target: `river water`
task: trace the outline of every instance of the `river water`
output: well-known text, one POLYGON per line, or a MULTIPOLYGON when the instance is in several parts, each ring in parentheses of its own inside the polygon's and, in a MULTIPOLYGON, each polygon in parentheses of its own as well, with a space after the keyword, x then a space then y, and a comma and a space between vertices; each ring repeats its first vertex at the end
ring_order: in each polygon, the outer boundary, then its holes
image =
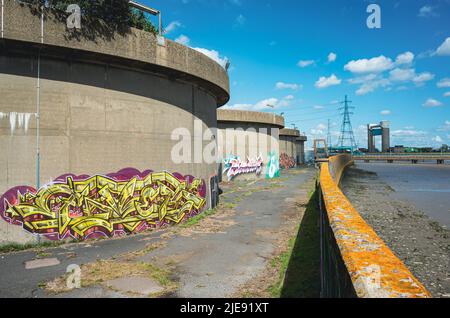
POLYGON ((357 162, 356 167, 363 170, 375 172, 379 178, 395 190, 394 197, 400 200, 408 201, 424 212, 432 219, 440 223, 450 229, 450 165, 439 165, 431 163, 418 164, 414 165, 410 164, 364 163, 357 162))

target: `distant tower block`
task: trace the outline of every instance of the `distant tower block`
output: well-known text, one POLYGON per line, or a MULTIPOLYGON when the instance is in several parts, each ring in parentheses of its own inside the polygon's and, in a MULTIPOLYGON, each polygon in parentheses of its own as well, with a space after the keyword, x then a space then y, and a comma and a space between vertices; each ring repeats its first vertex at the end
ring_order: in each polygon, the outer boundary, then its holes
POLYGON ((387 121, 383 121, 379 123, 381 124, 369 124, 368 127, 368 152, 370 153, 374 153, 376 152, 375 141, 375 137, 377 136, 381 136, 382 138, 382 153, 386 153, 390 151, 390 123, 387 121))

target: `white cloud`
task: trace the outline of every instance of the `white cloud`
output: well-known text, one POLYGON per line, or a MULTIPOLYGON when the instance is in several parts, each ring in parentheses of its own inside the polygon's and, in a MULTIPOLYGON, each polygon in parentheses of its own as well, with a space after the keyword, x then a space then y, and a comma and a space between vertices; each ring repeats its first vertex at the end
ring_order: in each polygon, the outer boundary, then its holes
POLYGON ((220 65, 225 68, 226 65, 228 61, 228 58, 226 57, 221 57, 218 51, 214 50, 210 50, 203 48, 192 48, 195 50, 201 53, 202 53, 218 63, 220 65))
POLYGON ((437 129, 439 131, 450 131, 450 120, 447 120, 443 123, 445 124, 437 129))
POLYGON ((420 8, 418 16, 421 17, 431 17, 438 16, 438 14, 433 10, 436 8, 428 5, 426 5, 420 8))
POLYGON ((384 116, 391 115, 391 111, 389 110, 384 110, 379 113, 384 116))
POLYGON ((412 80, 416 75, 414 69, 403 69, 397 68, 389 72, 390 76, 389 79, 392 81, 403 81, 403 82, 412 80))
POLYGON ((368 75, 353 77, 355 78, 348 79, 348 82, 351 84, 362 84, 376 79, 380 77, 376 74, 368 74, 368 75))
POLYGON ((418 74, 417 75, 415 69, 410 68, 406 69, 397 68, 389 72, 390 75, 389 80, 395 82, 403 82, 412 81, 417 85, 421 85, 426 82, 434 79, 435 75, 429 72, 425 72, 418 74))
POLYGON ((336 61, 337 57, 337 55, 335 53, 331 52, 330 54, 329 52, 328 58, 328 62, 331 62, 329 63, 336 61))
POLYGON ((408 52, 403 53, 397 56, 396 61, 396 63, 397 65, 410 64, 413 62, 414 58, 415 57, 413 53, 408 51, 408 52))
POLYGON ((445 97, 450 97, 450 90, 449 92, 446 92, 442 95, 445 97))
POLYGON ((353 60, 348 63, 344 66, 344 69, 353 73, 380 73, 393 68, 394 64, 391 59, 381 55, 381 56, 368 59, 353 60))
POLYGON ((432 138, 433 141, 437 143, 442 143, 443 141, 443 139, 439 136, 435 136, 437 137, 432 138))
POLYGON ((318 81, 315 83, 315 87, 320 89, 325 88, 332 86, 341 84, 342 80, 337 78, 335 74, 330 75, 332 76, 326 77, 320 77, 318 81))
POLYGON ((427 132, 423 131, 414 130, 410 129, 412 130, 397 130, 392 132, 392 135, 396 137, 413 136, 422 136, 427 135, 427 132))
POLYGON ((174 21, 170 23, 165 29, 165 34, 168 34, 172 32, 176 29, 182 26, 182 24, 178 21, 174 21))
POLYGON ((435 77, 435 75, 429 72, 424 72, 419 74, 413 78, 413 82, 417 84, 415 85, 421 85, 426 82, 434 79, 435 77))
POLYGON ((437 83, 437 87, 442 88, 446 88, 450 87, 450 78, 444 78, 442 79, 437 83))
POLYGON ((294 100, 294 96, 292 95, 287 95, 287 96, 283 98, 286 100, 294 100))
POLYGON ((450 56, 450 37, 448 37, 441 45, 436 51, 435 54, 439 56, 450 56))
POLYGON ((241 14, 237 16, 234 23, 234 27, 238 27, 244 25, 246 22, 246 18, 241 14))
POLYGON ((181 35, 175 39, 175 42, 179 43, 183 45, 187 45, 186 46, 190 44, 190 38, 185 35, 181 35))
POLYGON ((394 89, 403 90, 408 88, 403 83, 411 82, 418 86, 423 86, 426 82, 434 79, 435 75, 429 72, 425 72, 417 74, 415 68, 409 67, 414 61, 415 57, 412 52, 408 51, 398 55, 394 61, 390 58, 383 55, 369 59, 352 60, 344 66, 344 69, 355 74, 355 77, 348 80, 349 84, 356 84, 360 86, 356 93, 358 95, 364 95, 372 92, 381 87, 386 91, 390 91, 394 89), (395 88, 396 84, 402 84, 402 86, 395 88), (388 76, 384 75, 389 70, 388 76))
POLYGON ((257 111, 261 111, 273 109, 277 109, 289 106, 290 104, 291 99, 288 98, 292 95, 289 95, 284 98, 280 100, 281 99, 274 98, 270 98, 262 100, 254 104, 241 104, 227 105, 222 108, 226 109, 240 110, 257 111))
POLYGON ((304 68, 308 66, 312 65, 316 62, 313 60, 300 60, 297 64, 299 67, 304 68))
POLYGON ((434 107, 438 107, 444 105, 441 102, 435 99, 431 98, 430 98, 425 101, 425 102, 422 106, 431 108, 434 107))
POLYGON ((321 123, 322 124, 318 124, 316 128, 314 128, 310 129, 310 133, 315 136, 320 136, 325 134, 325 129, 326 131, 327 127, 325 124, 321 123))
POLYGON ((277 82, 275 86, 277 88, 275 89, 281 90, 286 89, 297 90, 302 88, 302 85, 300 85, 292 83, 277 82))
POLYGON ((324 109, 324 106, 320 105, 316 105, 312 107, 315 109, 324 109))
POLYGON ((369 93, 374 92, 377 88, 382 87, 387 87, 392 84, 389 80, 382 77, 377 77, 376 79, 367 81, 368 82, 363 83, 360 87, 355 93, 359 96, 365 95, 369 93))

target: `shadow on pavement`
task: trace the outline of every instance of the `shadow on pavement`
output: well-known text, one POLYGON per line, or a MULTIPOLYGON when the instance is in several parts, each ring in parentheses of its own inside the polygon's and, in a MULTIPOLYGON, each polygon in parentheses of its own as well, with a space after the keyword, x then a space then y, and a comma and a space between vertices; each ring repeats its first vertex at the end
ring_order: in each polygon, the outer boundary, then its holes
POLYGON ((308 202, 302 222, 299 229, 289 262, 281 292, 281 298, 316 298, 320 297, 320 233, 318 203, 318 191, 316 190, 308 202))

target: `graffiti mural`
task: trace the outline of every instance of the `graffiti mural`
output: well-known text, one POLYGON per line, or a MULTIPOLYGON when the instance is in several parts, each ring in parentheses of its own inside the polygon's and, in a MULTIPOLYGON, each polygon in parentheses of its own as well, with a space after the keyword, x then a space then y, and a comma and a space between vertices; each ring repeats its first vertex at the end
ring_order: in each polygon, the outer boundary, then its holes
POLYGON ((294 158, 295 157, 289 157, 286 153, 282 153, 279 160, 280 162, 280 168, 286 170, 293 168, 296 166, 296 162, 294 158))
POLYGON ((262 156, 257 157, 255 160, 248 158, 247 161, 243 161, 238 157, 234 156, 230 156, 224 160, 224 167, 223 174, 227 174, 228 182, 238 175, 243 174, 255 173, 258 177, 261 173, 263 165, 263 161, 262 156))
POLYGON ((59 240, 69 238, 82 239, 101 237, 111 237, 140 232, 150 228, 154 228, 169 224, 176 224, 200 213, 206 204, 206 186, 204 181, 190 176, 183 176, 177 173, 159 172, 146 171, 141 173, 137 170, 129 168, 113 174, 105 175, 86 176, 64 175, 38 190, 31 187, 16 187, 5 193, 0 199, 0 214, 7 222, 20 226, 32 233, 42 235, 52 240, 59 240))
POLYGON ((266 170, 266 177, 267 179, 271 179, 276 178, 280 176, 280 165, 279 156, 277 152, 273 151, 268 154, 268 164, 266 170))

